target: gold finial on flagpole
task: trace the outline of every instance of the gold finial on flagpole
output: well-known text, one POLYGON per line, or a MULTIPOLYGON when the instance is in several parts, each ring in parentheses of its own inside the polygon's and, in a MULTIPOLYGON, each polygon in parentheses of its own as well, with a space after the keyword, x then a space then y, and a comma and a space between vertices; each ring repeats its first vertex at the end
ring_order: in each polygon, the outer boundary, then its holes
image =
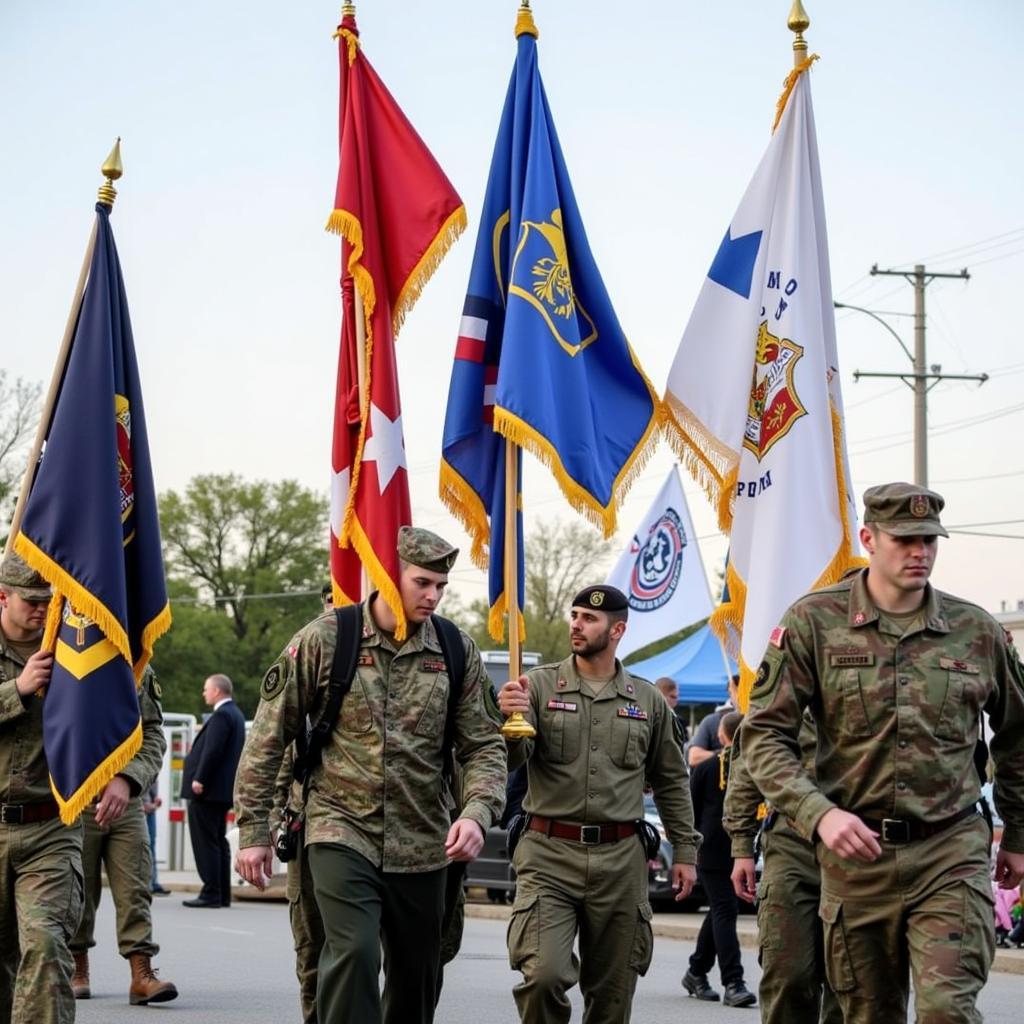
POLYGON ((356 14, 356 7, 354 3, 350 2, 345 2, 342 6, 342 19, 349 17, 355 18, 356 14))
POLYGON ((105 176, 106 180, 100 187, 98 191, 98 202, 112 209, 117 193, 112 183, 123 176, 123 167, 121 159, 120 146, 121 138, 117 136, 117 140, 101 168, 101 173, 105 176))
POLYGON ((516 38, 525 33, 532 35, 536 38, 539 38, 539 33, 534 22, 529 0, 522 0, 518 9, 515 30, 515 34, 516 38))
POLYGON ((794 0, 787 22, 788 28, 796 35, 793 43, 794 59, 794 66, 798 66, 807 59, 808 51, 808 45, 802 34, 809 26, 810 20, 800 0, 794 0))

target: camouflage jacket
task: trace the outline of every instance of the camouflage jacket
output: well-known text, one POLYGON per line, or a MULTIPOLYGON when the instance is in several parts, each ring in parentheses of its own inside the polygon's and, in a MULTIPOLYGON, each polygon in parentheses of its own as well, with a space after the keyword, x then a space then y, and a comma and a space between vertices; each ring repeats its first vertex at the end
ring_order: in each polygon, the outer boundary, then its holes
POLYGON ((132 760, 118 774, 124 776, 129 783, 132 796, 138 796, 152 784, 159 774, 167 744, 163 729, 163 721, 160 703, 160 688, 153 671, 147 666, 138 689, 138 695, 143 735, 141 748, 132 760))
MULTIPOLYGON (((723 824, 731 839, 731 853, 734 858, 753 858, 755 853, 755 841, 762 824, 758 812, 764 801, 746 766, 743 754, 743 729, 742 725, 734 740, 729 772, 729 780, 724 803, 723 824)), ((805 709, 799 737, 801 760, 805 770, 813 777, 817 738, 814 720, 805 709)))
POLYGON ((616 661, 616 677, 600 696, 593 697, 582 688, 572 655, 564 661, 529 670, 531 711, 524 716, 537 728, 536 738, 510 742, 509 768, 527 762, 528 790, 522 805, 526 811, 554 819, 583 824, 630 821, 643 817, 643 792, 645 779, 653 789, 655 802, 673 848, 675 863, 694 864, 700 836, 695 830, 687 770, 674 716, 660 692, 646 681, 633 677, 616 661))
MULTIPOLYGON (((396 653, 378 630, 365 604, 357 675, 344 701, 333 733, 312 776, 306 814, 305 843, 338 843, 351 847, 384 871, 405 872, 436 870, 447 863, 443 845, 451 823, 451 797, 442 781, 442 742, 447 711, 448 678, 434 627, 428 620, 396 653)), ((335 615, 329 612, 308 624, 295 636, 263 679, 260 704, 237 770, 235 799, 242 848, 268 845, 276 794, 280 802, 282 762, 307 713, 316 718, 325 699, 336 642, 335 615)), ((497 722, 485 711, 483 688, 491 684, 475 644, 463 633, 467 668, 455 723, 454 759, 463 767, 465 803, 461 815, 487 829, 502 811, 506 780, 506 752, 497 722)))
POLYGON ((35 694, 23 701, 16 688, 15 680, 24 667, 25 662, 9 644, 0 627, 0 803, 22 804, 49 801, 53 798, 43 746, 43 698, 35 694))
POLYGON ((811 838, 822 815, 835 805, 870 819, 892 818, 939 822, 977 801, 981 790, 973 759, 983 710, 988 715, 994 734, 989 745, 995 765, 995 804, 1005 823, 1003 846, 1024 853, 1024 672, 999 623, 977 606, 928 587, 921 616, 901 635, 870 601, 865 570, 830 587, 806 595, 790 608, 767 650, 751 694, 751 710, 742 729, 747 767, 764 796, 792 820, 803 837, 811 838), (816 779, 801 765, 798 742, 804 708, 809 708, 818 726, 816 779))

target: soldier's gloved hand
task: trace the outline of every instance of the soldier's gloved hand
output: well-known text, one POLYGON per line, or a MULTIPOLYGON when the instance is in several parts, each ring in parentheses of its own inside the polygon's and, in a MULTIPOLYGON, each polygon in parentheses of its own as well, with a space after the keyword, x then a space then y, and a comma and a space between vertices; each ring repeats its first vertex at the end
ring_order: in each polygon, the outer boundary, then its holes
POLYGON ((753 858, 735 858, 731 878, 736 896, 745 902, 754 903, 756 896, 756 879, 755 862, 753 858))
POLYGON ((503 685, 498 692, 497 698, 499 707, 503 715, 507 717, 516 712, 524 713, 530 711, 529 682, 525 674, 514 680, 510 680, 503 685))
POLYGON ((271 876, 273 853, 271 846, 255 846, 242 849, 238 852, 235 861, 235 870, 242 878, 260 890, 264 890, 271 876))
POLYGON ((471 819, 467 818, 459 818, 452 825, 447 835, 445 851, 448 858, 454 861, 471 861, 479 854, 484 844, 484 834, 479 824, 471 819))
POLYGON ((689 896, 696 882, 696 867, 691 864, 672 864, 672 888, 675 892, 674 901, 680 901, 689 896))
POLYGON ((832 808, 820 818, 816 831, 826 847, 844 858, 871 863, 881 855, 881 848, 877 840, 878 833, 874 832, 856 815, 838 808, 832 808))
POLYGON ((101 827, 105 827, 122 816, 127 806, 131 796, 129 783, 123 776, 117 775, 106 786, 100 799, 95 808, 95 822, 101 827))
POLYGON ((23 697, 36 693, 40 688, 49 682, 53 661, 53 655, 51 651, 40 650, 31 655, 27 661, 22 671, 15 681, 17 692, 23 697))

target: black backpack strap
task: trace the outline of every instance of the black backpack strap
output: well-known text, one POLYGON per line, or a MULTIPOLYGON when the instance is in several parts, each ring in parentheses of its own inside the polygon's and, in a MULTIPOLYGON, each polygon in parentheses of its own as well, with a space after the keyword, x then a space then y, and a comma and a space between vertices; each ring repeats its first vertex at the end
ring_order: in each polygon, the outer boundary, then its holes
POLYGON ((443 774, 446 779, 451 780, 454 772, 453 751, 456 711, 463 692, 466 667, 465 649, 463 644, 460 630, 452 621, 438 615, 431 617, 446 666, 449 682, 448 699, 442 750, 443 762, 443 774))
POLYGON ((344 696, 350 689, 356 672, 362 635, 362 604, 353 604, 336 609, 336 644, 332 661, 327 693, 323 709, 314 724, 311 714, 307 715, 297 743, 297 752, 293 773, 296 780, 304 782, 307 787, 312 771, 320 762, 323 751, 337 722, 344 696))

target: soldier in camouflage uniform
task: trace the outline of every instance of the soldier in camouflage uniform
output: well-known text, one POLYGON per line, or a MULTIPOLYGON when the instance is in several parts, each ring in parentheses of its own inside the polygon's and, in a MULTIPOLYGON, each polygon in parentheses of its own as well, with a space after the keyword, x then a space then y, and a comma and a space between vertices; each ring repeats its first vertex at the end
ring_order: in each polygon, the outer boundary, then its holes
POLYGON ((643 815, 643 782, 649 782, 675 854, 671 877, 680 900, 693 888, 698 835, 694 830, 687 771, 675 717, 655 686, 631 676, 614 656, 625 629, 628 606, 623 593, 603 584, 584 589, 574 599, 571 614, 571 656, 559 664, 543 665, 502 686, 497 699, 504 715, 520 711, 537 730, 536 738, 509 740, 509 767, 527 764, 528 790, 522 805, 531 817, 513 856, 518 886, 508 931, 509 963, 524 976, 513 992, 522 1022, 553 1024, 570 1020, 571 1006, 566 991, 579 981, 585 1004, 584 1024, 628 1022, 638 975, 646 974, 654 950, 647 891, 647 858, 635 824, 643 815), (580 959, 572 952, 578 931, 580 959))
MULTIPOLYGON (((764 872, 756 894, 759 937, 759 960, 762 970, 759 993, 762 1024, 788 1024, 820 1021, 824 1024, 842 1024, 842 1012, 826 980, 822 925, 818 914, 821 890, 820 873, 813 844, 798 833, 789 819, 773 810, 762 824, 757 815, 763 799, 747 770, 743 754, 743 727, 734 742, 722 824, 730 834, 734 864, 732 876, 737 896, 750 903, 755 899, 755 841, 760 830, 764 872)), ((816 737, 813 718, 805 711, 799 738, 802 762, 806 771, 813 777, 816 737)))
POLYGON ((160 949, 153 940, 151 910, 152 855, 141 796, 159 772, 167 743, 163 733, 159 686, 151 669, 146 669, 138 693, 143 735, 141 748, 128 765, 106 786, 101 796, 82 814, 85 902, 80 927, 69 945, 76 964, 72 984, 76 999, 91 997, 88 950, 96 945, 94 934, 96 911, 102 894, 101 865, 105 868, 116 911, 116 928, 120 955, 129 960, 131 971, 129 1003, 139 1005, 173 1000, 179 994, 173 982, 159 980, 151 962, 160 949))
MULTIPOLYGON (((433 1020, 447 863, 474 858, 483 846, 485 831, 502 811, 506 779, 505 748, 497 725, 486 713, 482 690, 489 680, 475 644, 462 633, 467 667, 456 712, 454 754, 463 771, 465 802, 459 819, 450 822, 450 796, 442 780, 442 741, 447 710, 448 677, 431 617, 458 551, 430 532, 403 526, 399 534, 400 594, 410 632, 404 641, 396 640, 396 617, 377 593, 365 603, 357 672, 319 766, 313 771, 305 821, 306 853, 326 939, 319 965, 317 1012, 321 1022, 362 1024, 428 1024, 433 1020), (378 980, 383 940, 385 985, 382 1002, 378 980)), ((336 640, 335 616, 327 613, 301 629, 263 679, 260 704, 236 777, 240 849, 236 867, 246 880, 262 888, 271 862, 269 819, 277 776, 287 747, 296 739, 308 709, 315 716, 325 698, 336 640)))
POLYGON ((69 1024, 74 1021, 75 1007, 71 986, 72 960, 67 946, 78 925, 82 904, 81 827, 64 827, 51 790, 43 746, 43 690, 50 677, 52 654, 39 651, 50 593, 49 584, 12 553, 0 562, 0 1024, 31 1021, 35 1024, 69 1024))
POLYGON ((995 801, 1006 826, 995 866, 996 879, 1005 889, 1018 885, 1024 872, 1024 673, 1001 627, 981 608, 931 588, 927 581, 935 559, 943 498, 911 484, 891 484, 867 490, 861 540, 869 555, 868 569, 798 600, 773 632, 751 695, 751 710, 743 729, 745 763, 759 789, 807 840, 817 835, 828 979, 839 1000, 847 1024, 887 1024, 906 1021, 909 973, 913 975, 917 1021, 932 1024, 982 1021, 975 1005, 994 955, 993 905, 989 879, 990 833, 975 809, 981 789, 973 758, 984 711, 994 729, 995 801), (818 729, 815 777, 801 765, 798 744, 804 709, 809 708, 818 729))

